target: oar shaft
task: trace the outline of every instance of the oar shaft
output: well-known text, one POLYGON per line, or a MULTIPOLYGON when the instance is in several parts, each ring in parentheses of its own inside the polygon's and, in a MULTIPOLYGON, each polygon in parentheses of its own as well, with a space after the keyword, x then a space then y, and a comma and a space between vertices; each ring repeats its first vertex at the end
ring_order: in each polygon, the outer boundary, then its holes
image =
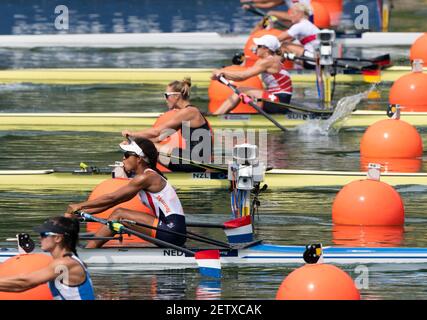
POLYGON ((223 229, 225 228, 223 224, 209 223, 190 222, 189 222, 188 221, 187 226, 192 227, 210 228, 218 228, 223 229))
POLYGON ((220 246, 227 249, 231 249, 230 244, 220 241, 209 238, 195 233, 190 231, 186 231, 188 235, 193 236, 188 238, 201 242, 203 242, 215 245, 220 246))
POLYGON ((179 236, 198 241, 216 245, 219 245, 226 248, 230 248, 229 244, 212 239, 187 231, 187 234, 176 232, 172 230, 162 229, 143 223, 138 222, 126 219, 124 219, 120 222, 131 224, 137 226, 146 228, 171 234, 179 236))
POLYGON ((138 232, 123 226, 122 229, 125 233, 130 233, 128 234, 134 235, 144 240, 152 243, 155 244, 160 247, 164 247, 174 249, 178 251, 181 251, 189 255, 194 256, 195 252, 192 251, 187 249, 173 244, 159 239, 154 238, 145 234, 138 232))
MULTIPOLYGON (((263 115, 274 124, 283 131, 287 133, 287 129, 285 128, 273 118, 263 110, 254 102, 251 100, 250 102, 249 100, 249 105, 253 107, 256 110, 263 115)), ((242 93, 226 79, 222 76, 217 79, 222 83, 229 87, 235 94, 239 95, 242 93)))
POLYGON ((222 172, 228 172, 228 168, 225 168, 208 164, 203 163, 188 159, 176 156, 175 156, 170 153, 159 152, 159 156, 160 155, 174 159, 178 159, 179 160, 188 162, 193 165, 196 166, 206 169, 211 169, 222 172))
MULTIPOLYGON (((251 5, 250 6, 250 7, 246 10, 257 15, 264 17, 268 17, 268 15, 262 10, 251 5)), ((289 28, 285 24, 279 21, 274 21, 276 22, 274 23, 283 28, 289 28)))
MULTIPOLYGON (((129 234, 134 235, 144 240, 152 243, 157 245, 161 247, 165 247, 170 248, 181 251, 188 254, 189 255, 193 256, 196 254, 192 251, 187 249, 167 242, 159 239, 154 238, 142 233, 135 231, 124 226, 120 224, 121 226, 121 231, 122 231, 129 234)), ((79 212, 79 216, 80 216, 86 220, 97 222, 106 225, 110 222, 109 221, 105 219, 99 218, 87 213, 83 212, 79 212)))
MULTIPOLYGON (((351 69, 359 71, 377 69, 378 67, 377 65, 373 64, 366 66, 354 66, 342 63, 335 62, 333 65, 334 66, 345 69, 351 69)), ((300 57, 295 56, 293 59, 305 61, 313 62, 317 61, 313 58, 305 57, 300 56, 300 57)))

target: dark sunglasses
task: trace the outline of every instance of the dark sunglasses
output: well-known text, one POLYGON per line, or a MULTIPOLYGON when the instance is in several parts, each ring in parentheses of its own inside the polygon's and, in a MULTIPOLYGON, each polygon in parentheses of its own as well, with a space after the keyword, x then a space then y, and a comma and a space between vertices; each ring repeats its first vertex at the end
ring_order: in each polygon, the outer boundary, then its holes
POLYGON ((136 153, 128 151, 125 151, 123 155, 125 159, 127 159, 131 156, 139 157, 138 156, 136 153))
POLYGON ((269 49, 269 48, 263 45, 257 45, 258 50, 260 48, 269 49))
POLYGON ((59 235, 58 233, 50 232, 42 232, 41 234, 40 232, 40 237, 43 238, 45 238, 49 236, 59 235))

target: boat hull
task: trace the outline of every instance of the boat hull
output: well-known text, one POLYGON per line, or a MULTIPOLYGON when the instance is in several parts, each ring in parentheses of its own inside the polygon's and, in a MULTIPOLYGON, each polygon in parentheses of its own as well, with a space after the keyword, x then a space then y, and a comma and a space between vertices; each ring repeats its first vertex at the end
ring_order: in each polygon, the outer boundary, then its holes
MULTIPOLYGON (((92 190, 94 187, 107 179, 112 177, 108 174, 84 174, 58 173, 51 170, 24 170, 20 171, 16 170, 0 170, 0 190, 26 190, 26 191, 47 189, 64 190, 81 190, 92 190)), ((366 172, 326 171, 304 170, 274 169, 266 172, 264 182, 271 189, 294 189, 318 187, 340 187, 356 180, 361 180, 366 178, 366 172)), ((175 172, 166 174, 166 175, 171 184, 182 189, 197 189, 220 188, 225 189, 229 187, 229 181, 224 173, 196 173, 175 172)), ((382 173, 381 180, 393 186, 416 185, 427 185, 427 173, 382 173)))
MULTIPOLYGON (((29 113, 0 113, 0 130, 11 130, 15 131, 22 130, 57 131, 76 131, 119 132, 124 129, 138 129, 151 127, 162 113, 47 113, 43 114, 29 113)), ((258 114, 230 114, 219 116, 207 116, 208 121, 213 128, 250 129, 265 129, 270 131, 279 130, 274 124, 263 116, 258 114)), ((380 120, 388 119, 385 111, 375 111, 359 110, 352 113, 352 115, 339 124, 343 128, 365 128, 380 120)), ((272 115, 273 118, 283 126, 287 128, 293 128, 306 123, 309 117, 305 114, 294 114, 285 115, 272 115)), ((423 127, 427 126, 427 112, 401 112, 401 119, 417 127, 423 127)))
MULTIPOLYGON (((167 265, 172 268, 182 266, 196 266, 196 262, 194 258, 176 250, 153 247, 139 248, 122 248, 81 249, 78 253, 81 259, 90 266, 103 265, 167 265)), ((324 262, 336 264, 427 264, 427 248, 364 248, 326 247, 324 250, 324 262)), ((221 250, 221 265, 251 265, 255 266, 278 265, 298 265, 304 263, 303 258, 304 246, 286 246, 263 244, 260 244, 244 249, 221 250)), ((2 249, 0 252, 0 262, 6 261, 5 260, 18 254, 17 250, 11 249, 2 249)))

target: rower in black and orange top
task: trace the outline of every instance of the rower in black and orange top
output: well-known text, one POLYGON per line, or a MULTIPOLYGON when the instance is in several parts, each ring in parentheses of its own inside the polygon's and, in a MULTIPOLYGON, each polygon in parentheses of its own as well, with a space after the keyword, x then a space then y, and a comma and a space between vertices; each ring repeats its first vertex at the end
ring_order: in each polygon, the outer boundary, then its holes
POLYGON ((182 81, 173 81, 168 85, 164 94, 167 105, 169 109, 168 113, 174 113, 166 121, 159 123, 151 128, 140 131, 134 131, 124 130, 121 134, 125 137, 144 138, 149 139, 154 142, 158 150, 161 154, 160 160, 162 164, 172 171, 183 171, 188 172, 205 171, 205 169, 191 164, 186 160, 190 160, 200 163, 210 163, 211 159, 212 141, 213 134, 210 126, 207 120, 196 106, 192 105, 190 101, 191 82, 190 78, 186 78, 182 81), (162 145, 161 142, 172 133, 181 130, 182 139, 185 141, 185 147, 181 147, 162 145), (162 154, 171 154, 172 158, 162 157, 162 154))
MULTIPOLYGON (((255 99, 261 99, 264 101, 263 110, 269 113, 279 113, 286 112, 285 108, 281 108, 269 102, 279 102, 289 104, 292 96, 292 82, 289 74, 282 63, 280 48, 280 44, 276 36, 270 35, 265 35, 259 38, 252 39, 257 46, 256 54, 259 58, 252 67, 241 71, 231 71, 224 69, 213 70, 212 79, 217 79, 222 76, 229 80, 238 81, 242 81, 252 77, 260 75, 265 85, 265 90, 247 87, 239 87, 239 91, 255 99)), ((224 114, 229 112, 235 108, 239 103, 241 97, 236 94, 232 94, 218 109, 214 114, 224 114)))
MULTIPOLYGON (((122 221, 126 227, 170 243, 181 246, 185 243, 186 237, 162 231, 167 230, 176 232, 185 235, 186 231, 185 217, 181 203, 174 189, 162 174, 156 167, 158 156, 156 148, 150 140, 142 138, 138 138, 128 143, 123 143, 119 146, 124 152, 123 160, 124 170, 129 173, 133 173, 134 176, 127 185, 113 192, 85 202, 69 205, 66 214, 70 215, 81 210, 91 214, 99 213, 119 204, 127 201, 138 195, 142 203, 153 210, 155 216, 143 212, 120 208, 115 209, 108 219, 112 221, 118 221, 125 219, 152 226, 158 230, 130 225, 122 221)), ((113 233, 108 226, 103 226, 96 232, 95 237, 111 237, 113 233)), ((92 240, 87 243, 87 248, 99 248, 108 240, 92 240)))

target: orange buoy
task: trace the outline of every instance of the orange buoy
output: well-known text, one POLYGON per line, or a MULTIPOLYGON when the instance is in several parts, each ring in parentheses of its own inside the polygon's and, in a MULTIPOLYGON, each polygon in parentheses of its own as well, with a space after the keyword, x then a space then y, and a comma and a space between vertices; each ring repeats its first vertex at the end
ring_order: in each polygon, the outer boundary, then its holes
POLYGON ((404 226, 366 226, 344 225, 340 225, 334 224, 332 228, 333 242, 334 244, 339 246, 360 247, 400 247, 403 242, 404 226))
MULTIPOLYGON (((211 113, 215 112, 222 104, 233 92, 232 90, 223 84, 216 80, 211 80, 208 90, 208 95, 210 100, 208 108, 211 113)), ((259 89, 263 89, 263 85, 259 77, 255 76, 243 81, 235 82, 232 83, 237 87, 250 87, 259 89)), ((257 113, 257 111, 252 107, 243 103, 239 103, 239 104, 231 113, 257 113)), ((234 65, 224 68, 232 71, 239 71, 244 70, 248 67, 234 65)))
MULTIPOLYGON (((115 191, 129 183, 130 179, 120 178, 116 178, 112 179, 109 179, 102 182, 97 186, 95 188, 89 196, 88 200, 92 200, 97 198, 101 196, 115 191)), ((123 203, 122 203, 111 208, 96 215, 98 217, 106 219, 113 213, 114 209, 119 208, 123 208, 132 210, 139 211, 150 214, 153 214, 151 210, 147 207, 142 204, 140 200, 138 195, 128 201, 123 203)), ((101 227, 99 223, 91 222, 87 222, 87 232, 95 232, 101 227)), ((123 235, 123 243, 136 242, 145 242, 139 238, 133 236, 123 235)), ((116 241, 109 241, 108 244, 116 244, 116 241)))
POLYGON ((342 188, 337 195, 333 203, 332 210, 332 220, 334 224, 349 225, 380 226, 386 226, 395 225, 400 226, 404 224, 404 207, 403 202, 398 192, 392 187, 384 182, 367 179, 351 182, 342 188))
POLYGON ((317 1, 313 1, 312 0, 311 5, 313 11, 314 23, 318 28, 328 28, 331 26, 331 22, 329 13, 327 9, 324 5, 323 3, 317 1))
POLYGON ((399 104, 402 111, 427 111, 427 74, 422 72, 422 63, 417 66, 413 66, 414 71, 401 77, 394 82, 390 90, 389 99, 390 104, 399 104))
POLYGON ((421 138, 415 127, 404 121, 395 119, 385 119, 377 122, 370 126, 365 132, 360 143, 360 151, 361 157, 372 158, 397 158, 401 159, 422 157, 423 147, 421 138))
POLYGON ((370 163, 376 163, 381 165, 381 172, 419 172, 422 167, 422 158, 416 158, 413 159, 409 158, 405 159, 395 158, 380 158, 366 157, 360 156, 361 171, 367 171, 370 163))
POLYGON ((245 66, 247 67, 251 67, 258 60, 258 56, 253 52, 253 48, 257 47, 256 46, 256 45, 253 41, 254 38, 259 38, 265 35, 272 35, 278 37, 282 32, 283 34, 283 30, 273 29, 263 29, 255 32, 250 35, 246 43, 244 48, 245 62, 245 66))
MULTIPOLYGON (((43 269, 51 263, 53 259, 50 255, 38 253, 39 254, 23 254, 12 257, 0 264, 0 277, 11 276, 22 274, 26 274, 43 269)), ((0 300, 54 300, 47 284, 45 283, 29 290, 22 292, 0 292, 0 300)))
POLYGON ((413 44, 410 51, 410 60, 413 61, 416 59, 422 59, 426 65, 427 63, 427 33, 425 33, 419 37, 413 44))
POLYGON ((307 264, 291 272, 284 280, 278 290, 276 296, 276 300, 360 300, 360 294, 352 279, 347 273, 335 266, 327 264, 307 264))

